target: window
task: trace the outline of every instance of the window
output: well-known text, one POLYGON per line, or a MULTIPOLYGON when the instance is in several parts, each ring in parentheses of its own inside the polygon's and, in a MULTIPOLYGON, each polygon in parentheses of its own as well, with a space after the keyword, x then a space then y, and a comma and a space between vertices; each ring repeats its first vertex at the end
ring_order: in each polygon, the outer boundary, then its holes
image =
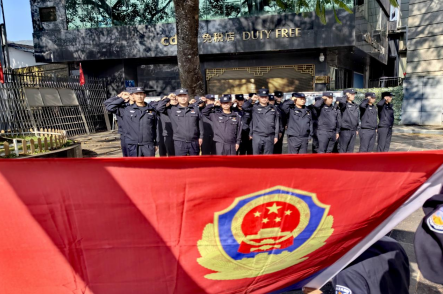
POLYGON ((40 21, 43 22, 50 22, 57 21, 56 10, 56 8, 54 7, 45 7, 39 9, 40 17, 40 21))

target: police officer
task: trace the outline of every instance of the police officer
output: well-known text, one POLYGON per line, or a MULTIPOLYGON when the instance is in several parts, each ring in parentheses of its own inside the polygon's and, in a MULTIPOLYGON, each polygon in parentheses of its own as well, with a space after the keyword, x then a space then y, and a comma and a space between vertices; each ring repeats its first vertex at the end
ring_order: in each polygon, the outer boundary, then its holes
POLYGON ((232 108, 233 111, 238 113, 241 117, 242 125, 241 137, 241 141, 240 146, 238 150, 238 154, 243 155, 253 155, 252 148, 252 142, 249 138, 250 131, 249 127, 251 119, 251 113, 243 110, 243 106, 245 99, 243 94, 235 94, 235 102, 236 106, 232 108))
POLYGON ((279 125, 280 125, 278 141, 277 142, 274 146, 274 149, 273 154, 281 154, 282 152, 282 146, 278 146, 279 141, 282 140, 283 140, 283 134, 284 130, 283 123, 282 124, 283 118, 282 111, 280 107, 276 105, 275 95, 270 94, 269 97, 269 104, 274 106, 274 108, 277 112, 279 117, 279 125))
POLYGON ((173 137, 176 156, 199 155, 201 145, 203 141, 204 133, 202 118, 198 106, 192 105, 189 104, 188 89, 178 89, 175 93, 177 97, 177 101, 164 98, 158 103, 157 111, 161 113, 166 113, 170 118, 173 131, 173 137))
POLYGON ((394 94, 390 92, 382 92, 382 98, 377 104, 379 121, 378 130, 378 141, 377 152, 387 152, 389 151, 392 135, 392 128, 394 124, 394 110, 391 103, 394 94))
MULTIPOLYGON (((159 154, 162 158, 167 156, 170 157, 175 156, 175 151, 173 137, 173 131, 171 121, 169 117, 166 113, 158 113, 159 122, 158 122, 160 135, 159 146, 159 154)), ((167 96, 170 100, 177 100, 175 93, 172 93, 167 96)), ((158 101, 155 106, 152 104, 156 109, 158 105, 158 101)))
POLYGON ((334 145, 336 141, 339 137, 341 114, 339 110, 333 106, 333 92, 323 92, 322 99, 315 102, 314 106, 317 113, 318 119, 318 123, 317 134, 319 146, 318 147, 318 153, 331 153, 333 149, 334 145))
POLYGON ((377 129, 377 115, 376 106, 374 105, 376 97, 374 92, 369 92, 365 94, 366 99, 363 100, 360 105, 360 112, 361 128, 359 132, 360 141, 360 145, 359 152, 372 152, 374 148, 377 129))
POLYGON ((434 283, 443 284, 443 194, 437 194, 426 201, 423 206, 423 211, 425 215, 417 229, 414 240, 414 245, 417 263, 421 273, 426 279, 434 283))
MULTIPOLYGON (((410 275, 409 259, 403 247, 397 241, 390 237, 384 236, 365 251, 355 260, 332 279, 332 284, 335 289, 334 293, 353 294, 405 294, 409 293, 410 275)), ((318 294, 323 293, 321 290, 303 288, 303 294, 318 294)))
POLYGON ((307 108, 311 113, 313 125, 312 142, 312 153, 318 153, 318 139, 317 134, 318 120, 316 108, 314 107, 315 103, 316 102, 322 99, 321 96, 318 96, 314 98, 314 103, 307 106, 307 108))
POLYGON ((345 97, 336 100, 339 102, 338 106, 341 112, 342 119, 339 140, 339 153, 353 153, 354 149, 356 136, 358 132, 360 115, 359 110, 359 106, 354 103, 355 95, 356 93, 354 89, 347 89, 343 91, 345 97))
MULTIPOLYGON (((125 107, 134 103, 133 98, 131 94, 131 88, 125 88, 127 89, 116 96, 110 98, 105 101, 104 102, 105 107, 106 107, 114 101, 119 99, 121 97, 124 101, 124 105, 121 107, 125 107)), ((115 115, 117 116, 118 132, 120 136, 122 153, 123 157, 128 157, 127 147, 125 142, 124 129, 124 124, 123 119, 121 116, 115 115)))
POLYGON ((306 96, 302 93, 292 93, 292 99, 286 100, 282 105, 282 110, 287 118, 288 124, 287 134, 288 136, 288 154, 303 154, 307 153, 308 141, 312 135, 313 131, 313 125, 311 112, 305 107, 306 101, 306 96))
MULTIPOLYGON (((214 138, 214 134, 211 122, 206 116, 203 116, 203 120, 204 136, 202 145, 201 150, 202 151, 202 155, 214 155, 216 154, 215 143, 213 139, 214 138)), ((215 101, 215 95, 211 94, 207 94, 206 96, 201 98, 200 101, 200 109, 202 110, 205 106, 210 105, 214 105, 215 101), (205 101, 202 104, 201 101, 205 101)))
POLYGON ((121 98, 114 101, 107 106, 108 111, 122 117, 123 119, 124 129, 128 155, 130 157, 154 157, 158 147, 157 128, 157 117, 155 108, 145 102, 144 100, 146 96, 144 89, 140 87, 136 87, 131 92, 134 97, 135 103, 129 106, 125 105, 125 100, 121 98))
POLYGON ((258 96, 254 95, 251 99, 245 102, 243 106, 243 110, 250 112, 252 116, 250 127, 250 139, 252 139, 253 153, 254 155, 259 154, 273 154, 274 144, 277 143, 280 131, 280 120, 278 112, 273 105, 269 105, 269 93, 268 89, 260 89, 258 92, 258 96), (258 99, 259 103, 257 104, 252 104, 258 99))
POLYGON ((283 115, 282 104, 283 97, 284 93, 280 91, 276 91, 274 92, 275 104, 280 113, 281 117, 281 122, 280 120, 281 125, 280 130, 281 128, 281 135, 279 135, 279 139, 277 143, 275 144, 274 149, 274 154, 282 154, 283 150, 283 142, 287 124, 287 119, 286 115, 283 115))
POLYGON ((211 123, 214 133, 214 139, 217 155, 235 155, 240 146, 242 126, 241 116, 237 112, 231 111, 232 104, 231 99, 231 95, 227 94, 222 96, 220 100, 206 106, 202 111, 203 116, 207 117, 211 123), (214 111, 214 108, 219 109, 214 111))

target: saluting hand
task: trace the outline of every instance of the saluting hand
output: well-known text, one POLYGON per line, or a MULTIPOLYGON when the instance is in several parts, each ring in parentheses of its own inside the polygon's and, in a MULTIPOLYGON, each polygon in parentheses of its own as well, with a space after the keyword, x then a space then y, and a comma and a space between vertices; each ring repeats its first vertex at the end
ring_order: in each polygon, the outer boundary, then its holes
POLYGON ((193 104, 197 101, 195 99, 191 99, 189 102, 189 104, 193 104))
POLYGON ((215 101, 214 106, 221 106, 221 104, 220 100, 216 100, 218 101, 215 101))
POLYGON ((170 105, 175 105, 173 106, 178 105, 178 101, 176 100, 170 100, 169 104, 170 102, 170 105))
POLYGON ((253 95, 251 99, 253 104, 257 102, 255 101, 258 101, 258 96, 257 95, 253 95))

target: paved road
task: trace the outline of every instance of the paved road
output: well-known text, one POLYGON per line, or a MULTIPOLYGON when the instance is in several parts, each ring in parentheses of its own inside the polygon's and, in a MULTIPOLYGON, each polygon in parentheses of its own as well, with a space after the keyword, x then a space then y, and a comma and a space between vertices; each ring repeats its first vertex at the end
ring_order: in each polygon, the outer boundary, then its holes
MULTIPOLYGON (((391 236, 400 242, 408 254, 410 260, 412 277, 411 278, 410 294, 443 294, 443 286, 434 284, 423 278, 418 268, 415 258, 413 243, 414 233, 424 215, 422 211, 418 210, 402 222, 391 232, 391 236)), ((404 152, 443 149, 443 133, 443 129, 438 129, 442 134, 427 134, 408 133, 409 132, 418 132, 424 129, 423 133, 430 128, 407 127, 403 126, 399 128, 398 132, 394 132, 391 147, 391 151, 402 151, 404 152)), ((83 157, 121 157, 120 141, 118 133, 108 132, 91 135, 85 135, 72 138, 82 143, 83 153, 83 157)), ((334 294, 328 285, 324 289, 325 294, 334 294)), ((355 151, 357 152, 359 143, 357 138, 355 151)), ((283 151, 287 153, 287 146, 285 142, 283 151)), ((295 294, 299 294, 301 292, 291 292, 295 294)))

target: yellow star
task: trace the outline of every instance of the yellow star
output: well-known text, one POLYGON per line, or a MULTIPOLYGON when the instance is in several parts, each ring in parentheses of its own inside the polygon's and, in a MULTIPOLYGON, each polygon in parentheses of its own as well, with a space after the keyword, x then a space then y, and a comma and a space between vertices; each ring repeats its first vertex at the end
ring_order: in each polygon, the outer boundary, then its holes
POLYGON ((266 223, 270 220, 268 218, 264 218, 262 221, 264 223, 266 223))
POLYGON ((285 210, 285 215, 289 215, 293 212, 289 210, 288 210, 286 212, 285 210))
POLYGON ((274 206, 268 207, 265 208, 269 209, 269 213, 268 211, 269 215, 271 213, 277 213, 278 215, 278 209, 279 209, 283 206, 277 206, 275 202, 273 205, 274 206))
POLYGON ((254 213, 255 218, 256 217, 258 217, 262 214, 261 213, 257 211, 258 212, 254 213))
POLYGON ((280 222, 281 220, 280 216, 279 218, 278 216, 276 219, 275 217, 275 222, 280 222))

